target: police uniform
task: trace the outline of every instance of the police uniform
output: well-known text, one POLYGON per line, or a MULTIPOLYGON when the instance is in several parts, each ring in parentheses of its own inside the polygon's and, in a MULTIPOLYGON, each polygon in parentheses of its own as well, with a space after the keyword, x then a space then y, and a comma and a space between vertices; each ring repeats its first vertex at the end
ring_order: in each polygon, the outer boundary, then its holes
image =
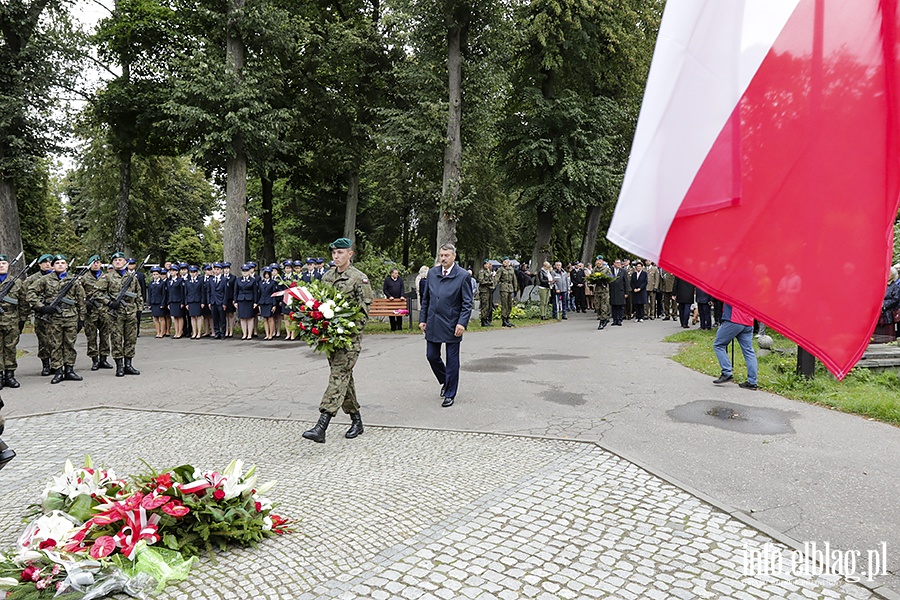
POLYGON ((316 266, 316 270, 314 272, 314 277, 319 280, 323 279, 325 273, 325 269, 324 265, 325 261, 324 258, 319 257, 315 259, 316 266))
MULTIPOLYGON (((121 270, 114 268, 107 272, 98 282, 94 289, 93 299, 97 300, 107 313, 110 325, 112 355, 116 364, 116 376, 121 377, 125 375, 140 375, 139 371, 132 365, 132 360, 135 355, 137 332, 137 313, 143 309, 143 301, 140 291, 140 287, 136 277, 130 277, 130 273, 124 265, 121 270)), ((119 252, 112 254, 112 259, 124 258, 124 253, 119 252)))
MULTIPOLYGON (((358 331, 352 338, 351 348, 337 348, 327 356, 330 368, 329 382, 319 407, 320 417, 315 427, 303 433, 303 437, 321 443, 325 442, 325 431, 331 419, 340 407, 351 417, 351 426, 344 437, 354 438, 363 432, 363 428, 353 378, 353 370, 361 350, 360 333, 366 323, 370 305, 374 296, 368 277, 350 263, 344 271, 338 272, 337 267, 330 268, 322 278, 323 283, 330 285, 345 294, 349 301, 355 303, 362 309, 366 316, 359 325, 358 331)), ((329 246, 333 249, 352 249, 352 241, 347 238, 339 238, 329 246)))
MULTIPOLYGON (((48 334, 50 358, 50 367, 54 374, 51 384, 55 384, 64 380, 81 381, 82 377, 75 373, 74 366, 77 356, 75 345, 77 334, 83 324, 85 316, 85 291, 77 276, 68 272, 58 273, 54 270, 38 279, 28 291, 28 301, 38 315, 36 322, 49 319, 48 334), (56 307, 50 306, 60 295, 62 291, 74 278, 74 282, 56 307)), ((54 255, 53 264, 67 259, 64 255, 54 255)))
POLYGON ((482 326, 492 326, 492 311, 493 313, 492 299, 493 291, 495 287, 495 275, 490 263, 486 261, 484 266, 479 272, 477 279, 480 304, 480 320, 482 326))
POLYGON ((107 313, 100 301, 96 300, 94 290, 98 282, 104 275, 99 255, 94 255, 87 261, 90 269, 82 280, 87 300, 84 332, 87 339, 87 354, 92 360, 91 370, 95 371, 101 368, 108 369, 114 368, 106 359, 111 353, 110 342, 111 332, 107 313), (100 268, 94 270, 95 262, 100 268))
MULTIPOLYGON (((27 318, 28 308, 26 289, 21 279, 17 280, 11 273, 0 274, 0 331, 0 390, 5 386, 12 388, 17 388, 21 385, 15 378, 15 371, 17 369, 16 350, 20 337, 19 324, 27 318)), ((10 263, 6 255, 0 254, 0 261, 10 263)))
MULTIPOLYGON (((52 374, 50 358, 50 348, 52 343, 49 339, 50 325, 47 321, 35 318, 34 323, 34 329, 38 343, 38 357, 42 363, 42 367, 41 376, 48 376, 52 374)), ((42 277, 52 272, 52 263, 53 255, 49 254, 40 255, 39 262, 39 271, 27 277, 24 283, 27 295, 31 287, 42 277)), ((31 306, 29 302, 27 314, 25 316, 26 322, 31 312, 31 306)))
MULTIPOLYGON (((502 326, 511 327, 510 316, 514 295, 518 288, 517 279, 513 268, 510 264, 509 266, 501 266, 497 272, 497 280, 500 293, 502 326)), ((509 260, 508 257, 502 257, 504 262, 509 260)))

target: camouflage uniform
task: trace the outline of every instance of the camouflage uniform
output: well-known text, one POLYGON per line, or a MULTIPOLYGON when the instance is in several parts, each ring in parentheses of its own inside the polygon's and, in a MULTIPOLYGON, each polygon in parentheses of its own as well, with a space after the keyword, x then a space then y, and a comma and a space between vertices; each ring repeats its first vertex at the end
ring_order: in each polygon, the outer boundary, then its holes
MULTIPOLYGON (((319 408, 320 412, 334 416, 340 407, 348 414, 355 414, 359 412, 352 372, 361 350, 360 333, 353 335, 352 347, 348 349, 336 349, 328 355, 330 370, 329 382, 319 408)), ((358 304, 367 315, 374 296, 367 276, 351 264, 343 273, 338 273, 335 266, 324 274, 322 281, 333 286, 345 294, 350 301, 358 304)), ((360 332, 365 325, 366 318, 359 325, 360 332)))
POLYGON ((663 297, 664 320, 678 320, 677 303, 674 297, 674 289, 676 277, 672 274, 660 268, 661 285, 660 285, 663 297))
POLYGON ((85 319, 84 332, 87 339, 87 355, 93 359, 96 366, 100 357, 105 358, 110 355, 110 326, 106 311, 103 304, 95 298, 95 289, 98 283, 104 276, 102 270, 97 272, 89 271, 82 280, 88 300, 85 319), (99 277, 94 274, 99 272, 99 277))
MULTIPOLYGON (((600 282, 595 284, 594 290, 595 298, 595 307, 598 318, 602 323, 608 322, 611 317, 609 286, 608 282, 600 282)), ((612 276, 612 272, 608 265, 604 263, 602 267, 598 268, 593 271, 602 273, 603 275, 612 276)))
POLYGON ((518 289, 517 279, 514 270, 512 266, 501 266, 497 272, 497 280, 500 292, 501 312, 502 323, 506 324, 509 323, 514 294, 518 289))
MULTIPOLYGON (((38 356, 44 367, 40 375, 50 375, 50 349, 52 342, 49 338, 50 328, 50 324, 43 320, 34 318, 34 330, 38 343, 38 356)), ((38 280, 52 272, 52 269, 47 271, 40 270, 25 278, 26 297, 31 288, 38 280)), ((26 312, 24 320, 27 321, 31 313, 31 306, 29 302, 26 312)))
MULTIPOLYGON (((63 368, 71 369, 74 365, 77 357, 75 346, 79 322, 83 322, 85 315, 85 293, 81 281, 77 281, 59 305, 60 313, 50 315, 48 331, 50 362, 51 369, 60 373, 63 368)), ((63 288, 75 275, 69 272, 64 279, 59 278, 56 272, 51 272, 35 281, 28 291, 28 302, 35 310, 51 304, 63 288)), ((35 322, 45 322, 40 318, 36 318, 35 322)))
POLYGON ((493 269, 483 269, 479 273, 477 279, 479 293, 481 322, 481 326, 487 326, 491 324, 492 320, 492 296, 495 285, 494 274, 493 269))
MULTIPOLYGON (((20 280, 14 283, 6 295, 0 299, 0 307, 4 312, 0 314, 0 389, 5 383, 13 387, 19 387, 14 378, 14 372, 17 368, 16 351, 20 336, 19 329, 19 323, 27 318, 28 308, 26 289, 22 281, 20 280), (12 381, 4 381, 8 376, 12 381)), ((7 274, 7 279, 14 276, 7 274)), ((5 284, 0 282, 0 286, 5 284)))
POLYGON ((143 309, 143 303, 140 286, 136 277, 131 278, 128 289, 122 297, 122 304, 116 311, 107 305, 117 298, 130 273, 127 269, 123 269, 121 273, 114 269, 107 272, 96 281, 93 287, 91 299, 101 306, 99 311, 105 313, 108 320, 110 331, 112 356, 117 362, 124 358, 130 359, 134 357, 137 337, 137 313, 143 309))

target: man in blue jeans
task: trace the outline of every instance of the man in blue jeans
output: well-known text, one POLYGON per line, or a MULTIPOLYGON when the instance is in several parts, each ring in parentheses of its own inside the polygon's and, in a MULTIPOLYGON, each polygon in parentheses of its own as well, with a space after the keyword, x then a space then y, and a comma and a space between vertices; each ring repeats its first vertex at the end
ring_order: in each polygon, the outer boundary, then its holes
POLYGON ((726 303, 723 307, 722 322, 717 331, 713 347, 721 368, 721 375, 714 380, 714 384, 722 384, 733 380, 733 369, 727 353, 727 345, 736 337, 740 346, 747 366, 748 374, 747 381, 738 385, 743 389, 758 390, 757 381, 758 365, 752 343, 753 335, 753 316, 739 308, 735 308, 726 303))

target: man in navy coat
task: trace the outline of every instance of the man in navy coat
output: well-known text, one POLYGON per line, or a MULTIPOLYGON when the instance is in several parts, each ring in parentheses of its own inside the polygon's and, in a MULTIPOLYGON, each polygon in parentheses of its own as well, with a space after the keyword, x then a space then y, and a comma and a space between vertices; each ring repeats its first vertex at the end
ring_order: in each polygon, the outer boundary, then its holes
POLYGON ((452 407, 457 392, 459 375, 459 347, 470 318, 473 304, 473 289, 468 271, 455 264, 456 250, 454 244, 446 243, 439 248, 439 265, 434 267, 429 271, 420 304, 420 328, 425 335, 427 345, 426 356, 441 387, 442 407, 452 407), (441 359, 441 344, 446 346, 446 365, 441 359))
POLYGON ((211 311, 215 335, 215 339, 224 339, 226 332, 226 316, 225 309, 227 301, 227 294, 228 280, 222 273, 223 267, 222 263, 216 262, 213 266, 214 275, 206 280, 208 303, 211 311))

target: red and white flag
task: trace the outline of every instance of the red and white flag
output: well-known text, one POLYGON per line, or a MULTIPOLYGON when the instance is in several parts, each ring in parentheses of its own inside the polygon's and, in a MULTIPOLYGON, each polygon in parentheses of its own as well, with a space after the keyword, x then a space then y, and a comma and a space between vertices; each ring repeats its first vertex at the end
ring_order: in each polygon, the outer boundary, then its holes
POLYGON ((666 6, 625 179, 608 236, 616 244, 688 280, 721 299, 746 309, 814 354, 839 378, 843 378, 864 353, 879 314, 892 253, 893 225, 897 215, 900 143, 897 43, 897 0, 669 0, 666 6))

